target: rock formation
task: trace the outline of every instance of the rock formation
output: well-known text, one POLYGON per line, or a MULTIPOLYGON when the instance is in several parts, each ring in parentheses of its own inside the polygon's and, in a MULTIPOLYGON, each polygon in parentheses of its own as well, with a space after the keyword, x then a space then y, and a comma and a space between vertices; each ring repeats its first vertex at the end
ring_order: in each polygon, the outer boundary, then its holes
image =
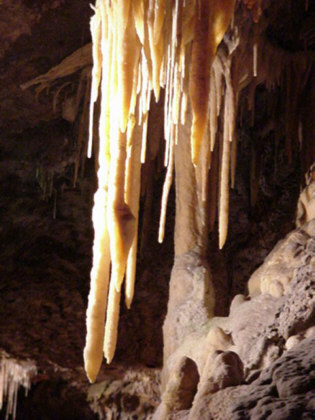
POLYGON ((93 11, 85 0, 29 2, 30 0, 1 1, 0 25, 0 190, 1 250, 0 259, 0 418, 33 419, 238 419, 311 419, 314 412, 314 275, 315 271, 314 124, 311 110, 314 106, 314 1, 252 0, 199 1, 130 0, 109 2, 98 0, 93 11), (91 286, 85 363, 92 386, 84 374, 82 357, 91 266, 91 286), (104 338, 106 358, 112 365, 101 364, 104 338), (94 193, 94 244, 91 219, 94 193), (121 287, 126 269, 126 286, 121 287))
MULTIPOLYGON (((190 294, 181 305, 175 305, 176 309, 168 312, 168 317, 164 327, 164 334, 173 345, 163 350, 166 357, 164 361, 162 381, 162 401, 155 415, 155 419, 172 418, 202 419, 263 418, 271 413, 271 418, 289 418, 294 415, 298 418, 310 418, 314 405, 314 380, 312 371, 314 367, 315 299, 314 293, 315 279, 315 218, 296 229, 279 242, 268 256, 262 266, 253 273, 248 283, 250 296, 236 295, 232 301, 228 317, 209 317, 200 318, 198 314, 189 317, 189 313, 196 313, 191 302, 199 302, 199 307, 207 308, 209 304, 196 288, 190 287, 190 294), (180 342, 173 331, 168 331, 168 325, 175 325, 182 334, 180 342), (290 398, 290 403, 288 407, 285 398, 290 398), (301 371, 301 375, 294 376, 296 371, 301 371), (191 369, 184 369, 189 364, 191 369), (170 317, 177 321, 171 322, 170 317)), ((192 281, 198 284, 199 278, 195 274, 192 281)), ((184 287, 177 295, 186 293, 184 287)), ((193 264, 184 268, 192 270, 193 264)), ((182 280, 186 276, 182 270, 182 280)))

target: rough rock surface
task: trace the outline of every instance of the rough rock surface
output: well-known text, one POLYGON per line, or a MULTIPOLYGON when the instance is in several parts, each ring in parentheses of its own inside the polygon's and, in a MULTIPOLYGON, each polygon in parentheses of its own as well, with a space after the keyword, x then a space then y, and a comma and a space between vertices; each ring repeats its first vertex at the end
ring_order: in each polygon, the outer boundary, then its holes
POLYGON ((155 414, 155 419, 229 419, 309 419, 314 408, 315 318, 315 299, 314 295, 315 285, 315 265, 314 233, 315 219, 302 227, 294 231, 278 244, 267 258, 263 266, 254 273, 255 282, 262 283, 266 272, 265 266, 270 266, 270 261, 282 261, 288 249, 292 250, 291 254, 286 255, 287 263, 291 267, 285 291, 277 297, 264 292, 252 297, 236 296, 231 305, 229 318, 214 318, 199 329, 199 335, 190 333, 171 356, 165 361, 164 372, 166 379, 161 405, 155 414), (194 399, 190 393, 191 406, 182 406, 177 400, 182 388, 179 359, 183 362, 186 357, 195 362, 200 378, 194 399))
POLYGON ((312 219, 307 225, 295 230, 287 235, 285 239, 281 240, 265 260, 261 267, 254 272, 248 283, 249 295, 254 296, 260 293, 268 293, 273 296, 279 297, 286 293, 286 288, 292 279, 295 269, 307 262, 312 256, 314 247, 315 223, 312 219))
POLYGON ((277 419, 281 420, 298 419, 309 419, 313 418, 315 407, 315 389, 314 391, 315 379, 314 371, 315 365, 315 337, 304 340, 290 351, 286 352, 261 373, 260 377, 249 385, 244 385, 238 388, 232 388, 220 391, 208 401, 209 415, 215 419, 222 420, 227 418, 232 420, 263 419, 277 419), (219 413, 219 405, 221 409, 219 413))

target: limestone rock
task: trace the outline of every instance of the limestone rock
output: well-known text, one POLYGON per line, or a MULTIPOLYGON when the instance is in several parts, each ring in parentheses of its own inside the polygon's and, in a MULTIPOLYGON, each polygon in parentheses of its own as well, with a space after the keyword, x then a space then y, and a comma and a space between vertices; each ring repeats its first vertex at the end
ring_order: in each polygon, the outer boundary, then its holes
POLYGON ((229 387, 239 385, 243 380, 244 375, 243 368, 243 364, 238 355, 231 351, 226 352, 217 352, 216 357, 211 357, 205 368, 198 387, 198 391, 195 397, 189 416, 189 420, 200 419, 207 419, 207 410, 205 402, 209 395, 213 394, 219 390, 229 387))
POLYGON ((248 386, 243 389, 242 394, 238 399, 231 403, 230 407, 227 411, 227 418, 232 420, 241 419, 254 419, 258 418, 279 419, 297 419, 301 418, 310 419, 314 408, 314 400, 315 394, 314 390, 315 378, 314 370, 315 366, 315 339, 310 338, 304 340, 293 349, 285 353, 266 370, 262 373, 261 377, 248 386))
POLYGON ((296 224, 298 227, 302 226, 309 221, 315 218, 315 164, 313 164, 306 175, 306 186, 300 195, 297 206, 297 211, 296 224))
MULTIPOLYGON (((290 278, 283 289, 284 293, 276 294, 259 286, 259 293, 248 297, 238 294, 231 304, 229 318, 214 318, 200 325, 197 331, 194 323, 186 325, 186 335, 177 349, 167 359, 164 366, 167 370, 166 390, 162 396, 162 402, 154 417, 155 420, 172 419, 212 419, 216 420, 271 419, 309 419, 312 411, 313 388, 315 383, 314 368, 315 358, 314 317, 315 309, 314 292, 315 270, 314 221, 310 221, 301 229, 295 230, 279 243, 267 258, 263 266, 254 273, 254 283, 262 285, 266 280, 270 287, 273 283, 273 275, 284 267, 290 278), (185 358, 188 358, 195 374, 189 374, 183 381, 185 358), (189 376, 194 378, 189 387, 182 385, 188 382, 189 376), (189 389, 189 399, 185 394, 185 390, 189 389)), ((179 307, 186 307, 185 298, 179 307)), ((192 300, 191 294, 186 303, 192 300)))
POLYGON ((267 295, 261 295, 257 296, 252 299, 245 301, 232 311, 228 320, 228 327, 231 333, 235 346, 235 350, 241 358, 246 368, 252 368, 259 365, 262 356, 267 346, 267 338, 264 332, 268 326, 274 323, 275 316, 279 305, 279 300, 269 294, 267 295))
POLYGON ((301 228, 295 230, 287 235, 286 238, 280 241, 268 256, 262 266, 257 269, 252 275, 248 283, 248 288, 250 296, 254 296, 261 293, 268 293, 275 297, 279 297, 288 292, 288 286, 292 279, 294 274, 294 270, 303 264, 303 258, 307 258, 307 256, 314 246, 312 236, 314 237, 315 225, 314 219, 301 228))
MULTIPOLYGON (((296 270, 294 278, 290 287, 290 291, 279 308, 276 316, 279 324, 279 332, 286 340, 289 336, 306 329, 312 325, 314 325, 315 315, 315 299, 314 295, 315 281, 315 272, 311 264, 301 266, 296 270)), ((312 257, 315 263, 315 251, 312 257)))

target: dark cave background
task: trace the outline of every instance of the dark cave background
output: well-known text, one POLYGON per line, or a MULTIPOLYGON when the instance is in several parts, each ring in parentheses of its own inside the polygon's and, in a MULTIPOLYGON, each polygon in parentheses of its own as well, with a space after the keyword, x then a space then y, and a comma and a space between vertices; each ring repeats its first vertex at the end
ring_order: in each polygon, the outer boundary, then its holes
MULTIPOLYGON (((24 398, 22 388, 19 393, 17 419, 96 419, 86 402, 88 383, 84 373, 82 353, 85 339, 85 313, 89 288, 93 236, 91 213, 96 183, 93 160, 87 160, 77 183, 73 186, 74 164, 77 149, 78 123, 71 124, 63 119, 61 108, 53 113, 51 92, 42 92, 37 99, 33 89, 21 91, 21 84, 47 71, 67 56, 90 41, 89 22, 92 11, 87 1, 14 1, 4 0, 0 6, 0 219, 0 348, 17 358, 37 360, 39 372, 28 397, 24 398)), ((305 168, 298 152, 289 163, 285 150, 284 132, 276 146, 273 129, 262 138, 261 127, 267 125, 269 116, 266 109, 269 93, 260 85, 256 90, 255 104, 256 114, 252 127, 249 118, 238 119, 239 148, 235 189, 231 191, 228 241, 223 250, 218 250, 216 229, 210 234, 208 255, 217 297, 216 315, 226 316, 231 300, 237 293, 245 293, 249 276, 263 261, 277 241, 294 228, 295 211, 305 168), (257 162, 257 202, 251 206, 251 165, 253 149, 259 158, 257 162)), ((144 195, 141 199, 140 224, 147 225, 138 259, 135 299, 129 312, 122 304, 120 317, 118 347, 113 363, 108 367, 104 363, 98 379, 110 376, 118 377, 127 366, 157 368, 162 366, 162 326, 167 307, 168 285, 173 259, 174 190, 169 199, 165 242, 160 246, 157 241, 160 199, 165 173, 161 169, 152 179, 151 191, 152 203, 144 195), (143 213, 150 216, 144 223, 143 213)), ((266 3, 265 18, 271 20, 266 34, 274 44, 290 51, 314 50, 314 2, 310 1, 307 13, 303 1, 290 1, 290 14, 284 1, 266 3), (309 30, 307 39, 296 36, 309 30)), ((314 148, 307 152, 308 163, 315 159, 314 148)), ((309 128, 314 138, 314 122, 309 128)), ((143 168, 144 175, 153 168, 143 168)), ((151 166, 159 166, 157 162, 151 162, 151 166)), ((310 91, 314 90, 314 84, 310 84, 310 91)))

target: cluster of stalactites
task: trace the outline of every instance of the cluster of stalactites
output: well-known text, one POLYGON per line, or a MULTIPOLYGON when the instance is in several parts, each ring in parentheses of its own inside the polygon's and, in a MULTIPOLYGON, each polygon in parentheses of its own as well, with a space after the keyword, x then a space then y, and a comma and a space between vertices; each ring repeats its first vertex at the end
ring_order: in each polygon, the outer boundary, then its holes
POLYGON ((1 359, 0 362, 0 411, 6 402, 6 412, 5 419, 7 420, 11 414, 13 420, 15 420, 17 405, 18 391, 21 386, 25 388, 25 395, 27 395, 31 385, 31 380, 37 373, 36 365, 31 361, 20 361, 10 358, 5 354, 0 354, 1 359))
POLYGON ((227 29, 234 11, 234 0, 178 0, 171 2, 163 0, 97 0, 91 23, 93 47, 93 62, 90 111, 90 142, 87 153, 91 156, 94 107, 100 93, 99 139, 98 150, 98 189, 95 195, 93 218, 95 232, 89 301, 87 315, 87 337, 84 355, 86 371, 90 380, 94 381, 101 365, 103 349, 108 363, 113 359, 116 343, 121 289, 124 278, 126 305, 130 306, 133 295, 135 275, 140 184, 140 168, 146 157, 146 138, 151 91, 158 101, 161 87, 165 89, 164 122, 166 179, 163 191, 159 241, 163 240, 167 197, 172 181, 175 148, 180 146, 178 135, 178 124, 185 124, 186 111, 189 105, 192 113, 191 142, 191 152, 193 165, 198 166, 201 145, 205 138, 209 141, 205 174, 210 167, 210 153, 214 146, 218 116, 220 112, 223 92, 225 94, 221 162, 220 203, 219 207, 220 247, 224 244, 227 228, 227 213, 230 152, 234 126, 235 103, 228 63, 218 60, 209 77, 217 48, 227 29))

